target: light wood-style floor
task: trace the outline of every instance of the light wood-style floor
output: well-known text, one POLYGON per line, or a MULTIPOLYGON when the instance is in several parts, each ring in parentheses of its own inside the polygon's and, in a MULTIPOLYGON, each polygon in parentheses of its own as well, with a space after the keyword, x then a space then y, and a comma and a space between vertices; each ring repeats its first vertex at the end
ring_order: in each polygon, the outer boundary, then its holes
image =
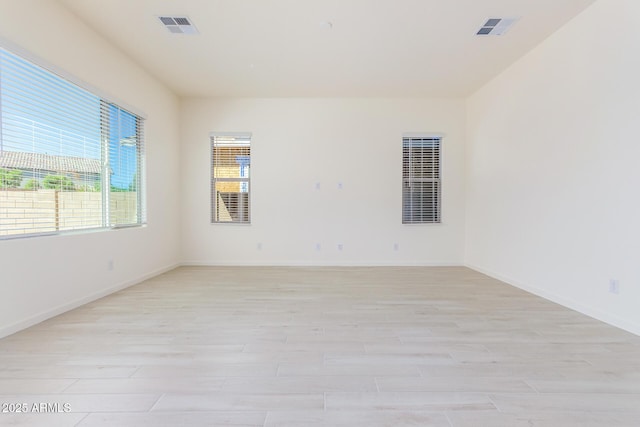
POLYGON ((534 296, 465 268, 233 268, 183 267, 0 340, 0 404, 27 403, 31 412, 34 403, 67 404, 68 413, 0 413, 0 425, 85 426, 377 426, 518 427, 522 426, 605 427, 640 426, 640 338, 534 296))

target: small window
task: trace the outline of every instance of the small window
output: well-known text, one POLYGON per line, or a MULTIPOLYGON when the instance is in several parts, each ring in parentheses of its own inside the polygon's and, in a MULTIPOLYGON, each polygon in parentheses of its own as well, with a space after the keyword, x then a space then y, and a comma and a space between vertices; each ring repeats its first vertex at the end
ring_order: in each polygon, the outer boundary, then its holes
POLYGON ((403 137, 403 223, 407 224, 418 223, 441 223, 441 195, 440 162, 441 137, 426 136, 403 137))
POLYGON ((143 119, 113 103, 55 74, 4 49, 0 49, 0 239, 83 230, 138 225, 144 223, 144 212, 142 200, 143 119))
POLYGON ((212 223, 250 223, 250 156, 251 134, 213 134, 211 138, 212 150, 212 180, 211 184, 212 206, 212 223))

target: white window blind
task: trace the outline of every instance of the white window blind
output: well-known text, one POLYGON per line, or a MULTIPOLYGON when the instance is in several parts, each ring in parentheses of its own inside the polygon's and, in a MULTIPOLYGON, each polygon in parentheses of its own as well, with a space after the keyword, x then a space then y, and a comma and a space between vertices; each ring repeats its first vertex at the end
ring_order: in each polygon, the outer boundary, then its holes
POLYGON ((141 118, 53 73, 6 50, 0 50, 0 238, 143 224, 144 218, 142 199, 143 122, 141 118))
POLYGON ((211 184, 212 206, 212 223, 250 223, 250 156, 251 134, 235 134, 231 135, 221 134, 215 134, 211 136, 212 154, 212 179, 211 184))
POLYGON ((440 167, 441 137, 428 136, 403 137, 403 190, 402 194, 403 206, 403 223, 439 223, 441 219, 441 190, 440 167))

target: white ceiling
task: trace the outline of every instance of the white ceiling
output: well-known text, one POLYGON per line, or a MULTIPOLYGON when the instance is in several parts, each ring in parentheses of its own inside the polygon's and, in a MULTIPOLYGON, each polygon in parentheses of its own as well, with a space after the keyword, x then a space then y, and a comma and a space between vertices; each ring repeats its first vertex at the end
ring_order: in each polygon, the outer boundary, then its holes
POLYGON ((296 97, 463 97, 472 93, 596 0, 58 0, 65 6, 178 94, 184 96, 296 97), (195 36, 170 34, 158 21, 160 15, 189 16, 201 33, 195 36), (502 37, 479 37, 474 34, 489 17, 520 17, 519 21, 502 37), (332 22, 332 29, 323 28, 322 22, 332 22))

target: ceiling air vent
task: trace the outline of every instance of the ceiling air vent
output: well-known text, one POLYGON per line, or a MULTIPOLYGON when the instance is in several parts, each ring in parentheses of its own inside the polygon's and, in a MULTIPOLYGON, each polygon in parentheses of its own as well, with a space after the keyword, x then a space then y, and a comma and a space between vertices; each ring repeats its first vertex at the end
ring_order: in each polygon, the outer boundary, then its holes
POLYGON ((184 16, 178 17, 160 16, 159 19, 162 23, 168 30, 170 32, 174 34, 198 34, 198 31, 189 18, 184 16))
POLYGON ((480 36, 491 35, 497 35, 495 36, 503 35, 519 18, 489 18, 484 25, 480 28, 476 34, 480 36))

